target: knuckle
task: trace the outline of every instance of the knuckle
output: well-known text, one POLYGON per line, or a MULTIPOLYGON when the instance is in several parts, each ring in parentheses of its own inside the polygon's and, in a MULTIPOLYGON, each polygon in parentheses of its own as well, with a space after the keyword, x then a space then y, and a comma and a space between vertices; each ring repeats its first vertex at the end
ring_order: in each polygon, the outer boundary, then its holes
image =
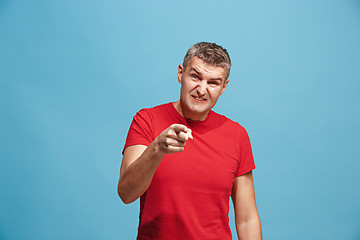
POLYGON ((169 138, 173 136, 172 132, 170 131, 168 131, 166 135, 166 138, 169 138))

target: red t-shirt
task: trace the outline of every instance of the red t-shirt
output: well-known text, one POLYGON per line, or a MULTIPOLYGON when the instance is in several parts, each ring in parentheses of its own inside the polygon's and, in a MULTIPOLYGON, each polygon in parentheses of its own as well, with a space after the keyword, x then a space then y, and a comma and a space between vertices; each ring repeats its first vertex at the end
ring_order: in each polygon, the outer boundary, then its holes
POLYGON ((193 140, 187 141, 184 151, 180 153, 166 154, 162 160, 146 192, 140 197, 140 209, 138 233, 137 239, 154 239, 158 240, 185 239, 223 240, 232 239, 228 218, 229 204, 233 182, 235 178, 254 169, 255 167, 249 138, 245 129, 239 124, 211 110, 204 121, 194 121, 186 119, 179 114, 171 102, 149 109, 140 110, 134 117, 125 144, 124 149, 128 146, 141 144, 147 146, 164 130, 174 123, 184 124, 192 130, 193 140))

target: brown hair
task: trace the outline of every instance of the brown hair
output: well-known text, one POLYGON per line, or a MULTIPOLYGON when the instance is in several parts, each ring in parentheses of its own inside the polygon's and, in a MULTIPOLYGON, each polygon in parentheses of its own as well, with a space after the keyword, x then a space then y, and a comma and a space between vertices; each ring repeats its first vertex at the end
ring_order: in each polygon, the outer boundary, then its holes
POLYGON ((184 58, 183 63, 184 70, 185 70, 187 65, 191 58, 195 56, 199 57, 199 58, 208 63, 217 67, 225 67, 227 72, 226 79, 229 77, 231 66, 231 60, 229 55, 226 49, 214 43, 206 42, 199 42, 190 47, 186 54, 184 58))

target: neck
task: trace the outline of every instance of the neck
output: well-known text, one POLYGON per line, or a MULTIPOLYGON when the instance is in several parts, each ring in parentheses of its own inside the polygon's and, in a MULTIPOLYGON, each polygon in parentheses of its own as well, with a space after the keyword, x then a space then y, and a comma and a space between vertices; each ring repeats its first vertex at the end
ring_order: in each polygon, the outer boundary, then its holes
POLYGON ((204 114, 199 114, 188 112, 182 107, 181 102, 179 99, 178 101, 173 103, 174 106, 178 113, 186 119, 192 120, 195 121, 201 121, 205 120, 208 115, 208 113, 204 114))

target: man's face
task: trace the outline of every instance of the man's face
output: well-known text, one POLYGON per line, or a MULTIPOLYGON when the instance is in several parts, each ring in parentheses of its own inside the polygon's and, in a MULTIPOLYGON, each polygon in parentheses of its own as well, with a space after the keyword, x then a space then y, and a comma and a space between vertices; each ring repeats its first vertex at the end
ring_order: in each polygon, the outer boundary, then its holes
POLYGON ((227 72, 225 67, 217 67, 207 63, 198 57, 193 57, 189 62, 185 70, 181 64, 178 66, 178 80, 181 84, 180 103, 180 109, 186 119, 187 118, 194 120, 205 120, 210 110, 216 103, 219 97, 225 91, 229 79, 226 79, 227 72))

